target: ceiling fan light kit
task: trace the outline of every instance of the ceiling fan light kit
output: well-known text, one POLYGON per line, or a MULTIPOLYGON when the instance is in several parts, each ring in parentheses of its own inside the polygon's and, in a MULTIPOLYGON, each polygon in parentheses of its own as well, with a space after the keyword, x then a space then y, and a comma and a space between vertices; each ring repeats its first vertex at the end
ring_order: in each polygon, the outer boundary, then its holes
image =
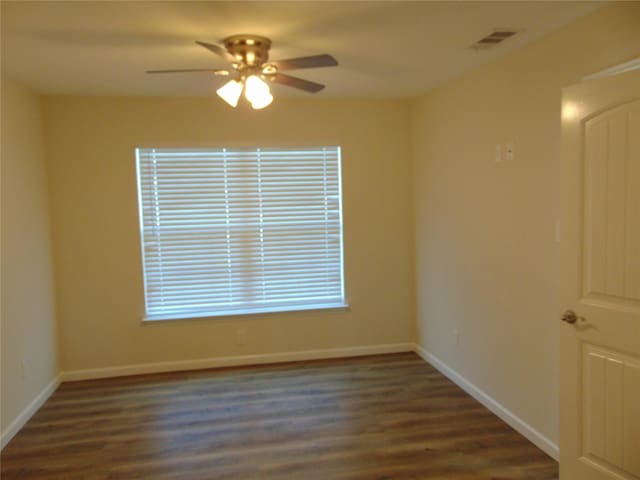
POLYGON ((281 73, 281 71, 310 68, 337 66, 337 61, 330 55, 326 54, 269 62, 269 54, 271 39, 254 35, 233 35, 223 40, 224 47, 219 45, 196 41, 197 44, 222 57, 231 64, 231 70, 217 69, 150 70, 146 73, 178 73, 207 72, 216 75, 233 75, 234 77, 216 91, 217 95, 234 108, 238 105, 242 93, 254 109, 261 109, 271 104, 273 99, 268 83, 272 82, 299 89, 311 93, 315 93, 323 89, 324 85, 281 73))
POLYGON ((255 74, 243 77, 239 80, 231 80, 217 90, 216 94, 226 102, 226 103, 235 108, 243 91, 246 98, 254 109, 261 109, 272 103, 273 99, 268 84, 259 76, 255 74))

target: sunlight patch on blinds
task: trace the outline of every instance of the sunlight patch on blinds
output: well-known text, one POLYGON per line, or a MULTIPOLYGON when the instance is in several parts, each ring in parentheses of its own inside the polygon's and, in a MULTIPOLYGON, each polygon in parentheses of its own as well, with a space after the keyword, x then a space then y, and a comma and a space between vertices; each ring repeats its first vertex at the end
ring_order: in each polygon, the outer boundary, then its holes
POLYGON ((136 149, 141 233, 147 319, 182 318, 271 311, 335 307, 344 305, 340 163, 340 147, 297 147, 293 148, 136 149))

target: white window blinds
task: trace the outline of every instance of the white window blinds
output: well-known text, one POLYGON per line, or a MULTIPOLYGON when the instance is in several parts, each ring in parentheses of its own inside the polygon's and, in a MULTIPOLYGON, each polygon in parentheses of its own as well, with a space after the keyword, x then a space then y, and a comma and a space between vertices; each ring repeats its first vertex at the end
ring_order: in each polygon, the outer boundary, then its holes
POLYGON ((137 149, 137 165, 146 308, 147 319, 181 318, 269 311, 306 309, 342 306, 344 301, 340 167, 340 147, 297 147, 295 148, 137 149))

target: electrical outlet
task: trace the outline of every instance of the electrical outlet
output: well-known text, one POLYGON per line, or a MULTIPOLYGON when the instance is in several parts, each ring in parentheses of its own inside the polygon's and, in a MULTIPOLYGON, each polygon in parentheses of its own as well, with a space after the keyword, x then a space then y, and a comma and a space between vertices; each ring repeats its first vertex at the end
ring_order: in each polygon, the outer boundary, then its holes
POLYGON ((236 342, 237 346, 244 346, 246 343, 246 329, 238 329, 236 333, 236 342))

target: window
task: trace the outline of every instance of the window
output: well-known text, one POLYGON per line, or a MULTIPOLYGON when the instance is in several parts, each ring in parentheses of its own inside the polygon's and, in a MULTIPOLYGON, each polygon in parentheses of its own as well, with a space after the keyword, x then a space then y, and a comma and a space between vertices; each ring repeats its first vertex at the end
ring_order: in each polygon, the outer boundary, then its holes
POLYGON ((294 148, 136 149, 146 311, 146 318, 151 320, 337 307, 345 304, 343 274, 340 157, 340 147, 306 147, 294 148))

